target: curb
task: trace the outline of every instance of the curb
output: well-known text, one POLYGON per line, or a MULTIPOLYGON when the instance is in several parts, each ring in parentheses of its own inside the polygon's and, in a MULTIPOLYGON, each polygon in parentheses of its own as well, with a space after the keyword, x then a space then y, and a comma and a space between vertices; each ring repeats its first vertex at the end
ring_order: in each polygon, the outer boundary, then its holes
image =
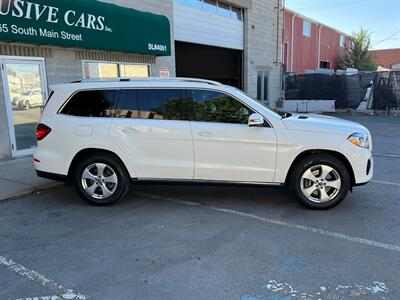
POLYGON ((65 185, 64 183, 56 182, 51 182, 49 183, 48 183, 32 187, 29 187, 7 195, 3 196, 0 197, 0 202, 10 201, 13 200, 22 198, 29 195, 38 194, 43 191, 61 186, 61 185, 65 185))

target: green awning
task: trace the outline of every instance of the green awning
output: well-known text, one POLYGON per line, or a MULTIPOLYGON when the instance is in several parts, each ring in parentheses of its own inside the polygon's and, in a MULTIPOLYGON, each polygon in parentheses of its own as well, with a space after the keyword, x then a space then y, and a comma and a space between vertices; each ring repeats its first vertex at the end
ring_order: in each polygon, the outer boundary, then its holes
POLYGON ((0 11, 0 41, 17 42, 89 49, 94 49, 163 56, 171 55, 171 47, 170 24, 167 17, 94 0, 2 0, 0 11))

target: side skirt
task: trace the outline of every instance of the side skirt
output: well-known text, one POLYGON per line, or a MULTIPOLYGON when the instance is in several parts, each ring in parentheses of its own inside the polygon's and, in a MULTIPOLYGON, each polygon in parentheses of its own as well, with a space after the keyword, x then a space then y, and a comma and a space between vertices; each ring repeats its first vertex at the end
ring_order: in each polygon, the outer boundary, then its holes
POLYGON ((282 187, 286 185, 283 183, 256 182, 232 181, 212 180, 178 179, 167 179, 145 178, 133 178, 132 181, 138 184, 151 184, 174 185, 207 185, 230 186, 261 186, 278 187, 282 187))

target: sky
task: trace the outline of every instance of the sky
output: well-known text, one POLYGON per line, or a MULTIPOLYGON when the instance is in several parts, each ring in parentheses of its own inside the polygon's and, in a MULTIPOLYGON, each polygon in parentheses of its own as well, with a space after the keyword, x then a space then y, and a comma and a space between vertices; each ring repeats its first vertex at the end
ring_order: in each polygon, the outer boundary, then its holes
POLYGON ((377 49, 400 48, 400 0, 286 0, 286 7, 310 18, 346 33, 351 34, 362 27, 371 31, 372 48, 377 49))

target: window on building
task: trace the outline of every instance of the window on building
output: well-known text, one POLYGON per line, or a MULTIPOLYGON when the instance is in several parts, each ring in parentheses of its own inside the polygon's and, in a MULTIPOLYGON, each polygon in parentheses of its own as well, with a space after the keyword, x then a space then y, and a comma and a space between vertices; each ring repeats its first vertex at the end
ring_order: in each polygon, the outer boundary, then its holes
POLYGON ((310 37, 311 37, 311 22, 307 21, 308 20, 303 20, 303 36, 310 37))
POLYGON ((216 13, 218 12, 217 1, 215 0, 204 0, 203 5, 204 10, 205 10, 209 12, 216 13))
POLYGON ((83 64, 83 73, 85 79, 113 78, 124 77, 128 78, 139 77, 150 77, 150 69, 149 65, 137 64, 122 63, 102 62, 97 62, 85 61, 83 64))
POLYGON ((340 47, 345 47, 345 36, 344 35, 340 35, 340 42, 339 40, 340 47))
POLYGON ((67 115, 82 117, 111 117, 112 113, 113 106, 117 95, 119 94, 119 90, 92 90, 88 91, 83 91, 76 93, 60 112, 67 115))
POLYGON ((237 8, 232 6, 231 9, 232 13, 232 17, 238 20, 243 21, 243 13, 242 9, 237 8))
POLYGON ((325 69, 331 69, 330 62, 328 61, 320 61, 320 68, 325 69))
POLYGON ((201 122, 231 123, 232 124, 248 124, 248 120, 253 111, 237 100, 225 94, 219 92, 202 90, 194 90, 191 92, 193 101, 195 114, 195 120, 201 122))
POLYGON ((136 77, 150 77, 150 73, 149 66, 147 65, 127 64, 119 64, 120 75, 119 77, 133 78, 136 77))
POLYGON ((237 20, 243 21, 243 11, 242 9, 217 0, 175 0, 175 3, 183 5, 186 5, 220 15, 237 20))
POLYGON ((113 63, 104 63, 90 62, 86 62, 88 63, 84 63, 84 77, 87 78, 111 78, 118 77, 118 65, 113 63))
POLYGON ((142 90, 138 90, 138 100, 140 112, 140 118, 145 119, 170 120, 189 120, 184 109, 184 91, 175 89, 144 89, 142 90))
POLYGON ((224 16, 225 16, 230 18, 231 16, 231 10, 230 5, 224 3, 218 2, 218 14, 224 16))
POLYGON ((269 71, 258 71, 257 74, 257 99, 267 103, 270 101, 268 101, 269 93, 268 95, 269 89, 269 71))
POLYGON ((201 0, 186 0, 186 3, 190 6, 197 8, 203 8, 203 1, 201 0))

